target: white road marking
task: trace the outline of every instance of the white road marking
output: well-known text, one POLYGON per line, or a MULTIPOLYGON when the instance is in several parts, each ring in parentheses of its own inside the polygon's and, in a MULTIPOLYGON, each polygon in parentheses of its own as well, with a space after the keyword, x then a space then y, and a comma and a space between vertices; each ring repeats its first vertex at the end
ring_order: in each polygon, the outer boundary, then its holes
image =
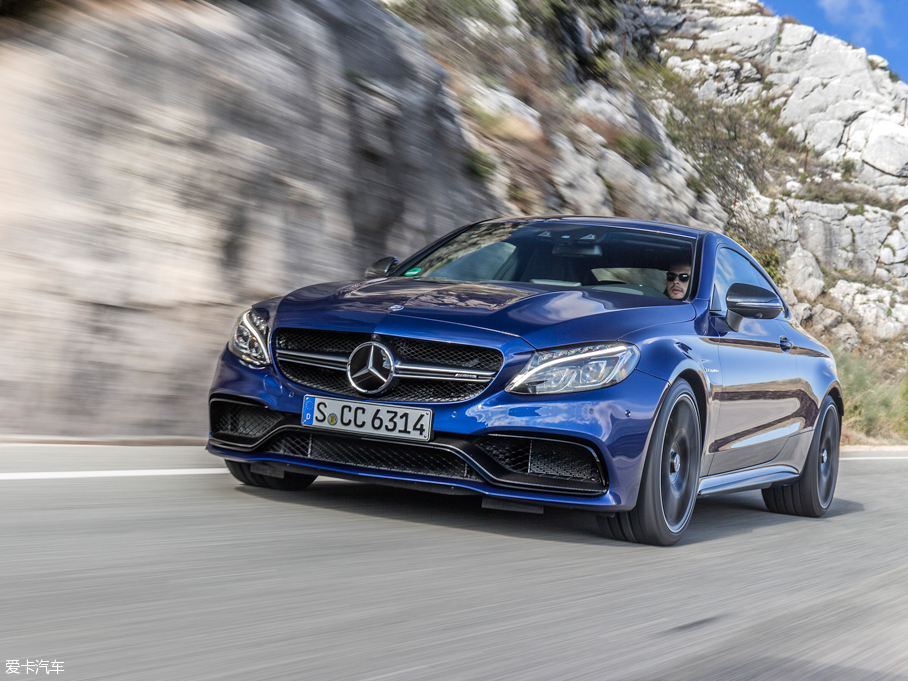
POLYGON ((904 460, 908 460, 908 456, 871 456, 867 457, 840 457, 840 460, 904 460))
POLYGON ((87 471, 43 472, 0 473, 0 481, 7 480, 67 479, 78 478, 99 478, 122 477, 193 475, 217 474, 228 473, 227 468, 184 468, 182 469, 157 469, 135 470, 109 470, 87 471))

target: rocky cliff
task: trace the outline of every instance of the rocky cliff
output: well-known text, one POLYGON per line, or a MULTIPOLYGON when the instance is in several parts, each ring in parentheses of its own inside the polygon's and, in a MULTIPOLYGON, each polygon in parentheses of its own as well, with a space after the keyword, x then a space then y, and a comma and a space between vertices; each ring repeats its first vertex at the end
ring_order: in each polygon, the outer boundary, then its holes
POLYGON ((375 256, 408 253, 457 226, 490 213, 493 201, 468 170, 469 155, 441 69, 426 53, 413 29, 367 0, 209 4, 136 0, 129 2, 67 4, 20 21, 3 20, 0 59, 0 291, 4 316, 4 337, 0 363, 0 432, 77 434, 206 434, 206 387, 234 317, 250 302, 314 282, 356 277, 375 256))
POLYGON ((778 282, 798 322, 836 348, 850 400, 846 420, 846 435, 903 437, 908 433, 908 206, 908 88, 883 59, 786 17, 775 16, 758 1, 738 0, 488 0, 465 5, 443 0, 384 0, 392 10, 420 26, 434 55, 449 67, 472 145, 487 157, 487 187, 510 212, 577 212, 671 221, 725 232, 744 243, 778 282), (419 7, 461 7, 458 19, 414 11, 419 7), (528 155, 535 159, 534 174, 526 173, 528 155))
POLYGON ((206 385, 233 318, 246 304, 308 283, 356 276, 378 254, 406 254, 457 225, 494 214, 571 212, 664 220, 727 232, 747 245, 780 283, 800 322, 829 343, 890 359, 886 372, 897 372, 908 324, 908 89, 882 59, 743 0, 385 0, 386 8, 364 0, 294 0, 193 2, 68 0, 21 21, 0 21, 0 289, 6 314, 6 351, 0 355, 0 433, 204 434, 206 385))
MULTIPOLYGON (((513 211, 541 208, 671 221, 729 232, 764 257, 802 321, 818 320, 829 305, 835 321, 820 328, 852 350, 865 339, 902 337, 908 330, 908 86, 888 68, 886 60, 789 19, 773 16, 761 3, 748 0, 651 0, 549 3, 542 0, 496 0, 500 20, 469 18, 465 40, 481 43, 491 34, 504 44, 516 34, 552 48, 547 64, 573 81, 560 102, 560 115, 546 131, 519 80, 501 67, 461 78, 460 96, 468 112, 473 144, 486 151, 497 165, 488 187, 513 211), (518 118, 551 141, 550 198, 528 202, 510 149, 516 143, 505 120, 518 118), (717 158, 731 157, 723 166, 717 158)), ((450 26, 425 25, 444 57, 442 34, 451 32, 450 26)))

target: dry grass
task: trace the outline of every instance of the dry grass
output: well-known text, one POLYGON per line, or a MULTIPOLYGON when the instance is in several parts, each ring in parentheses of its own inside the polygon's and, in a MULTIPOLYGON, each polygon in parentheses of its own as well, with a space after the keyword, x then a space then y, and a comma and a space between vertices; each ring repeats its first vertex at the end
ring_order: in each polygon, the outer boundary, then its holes
POLYGON ((799 194, 799 198, 818 202, 835 204, 850 203, 875 206, 894 212, 899 206, 892 202, 886 200, 875 190, 869 187, 836 180, 827 177, 818 182, 806 182, 799 194))
POLYGON ((584 125, 604 139, 609 147, 615 147, 619 138, 624 132, 622 129, 614 126, 607 121, 587 113, 572 116, 572 123, 584 125))
POLYGON ((905 369, 908 365, 908 346, 903 339, 877 340, 871 339, 852 353, 838 345, 832 336, 820 334, 819 339, 832 349, 836 359, 838 376, 843 388, 845 411, 843 421, 842 440, 844 444, 908 444, 908 374, 905 369))

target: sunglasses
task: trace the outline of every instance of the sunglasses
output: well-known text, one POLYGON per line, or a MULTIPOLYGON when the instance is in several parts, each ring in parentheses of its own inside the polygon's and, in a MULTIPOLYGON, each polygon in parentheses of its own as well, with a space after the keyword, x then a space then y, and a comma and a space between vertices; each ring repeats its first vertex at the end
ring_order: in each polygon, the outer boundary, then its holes
POLYGON ((676 279, 683 283, 689 282, 690 277, 690 273, 675 273, 670 271, 666 273, 666 280, 669 282, 674 282, 676 279))

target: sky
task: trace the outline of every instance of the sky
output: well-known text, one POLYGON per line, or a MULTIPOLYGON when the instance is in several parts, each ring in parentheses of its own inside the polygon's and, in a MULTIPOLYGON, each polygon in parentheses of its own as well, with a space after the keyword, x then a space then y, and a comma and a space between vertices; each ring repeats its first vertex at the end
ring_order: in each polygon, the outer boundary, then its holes
POLYGON ((908 82, 908 42, 902 38, 908 23, 908 0, 763 0, 763 4, 779 16, 791 15, 801 23, 812 26, 820 32, 835 36, 867 50, 869 54, 877 54, 888 60, 892 69, 908 82))

